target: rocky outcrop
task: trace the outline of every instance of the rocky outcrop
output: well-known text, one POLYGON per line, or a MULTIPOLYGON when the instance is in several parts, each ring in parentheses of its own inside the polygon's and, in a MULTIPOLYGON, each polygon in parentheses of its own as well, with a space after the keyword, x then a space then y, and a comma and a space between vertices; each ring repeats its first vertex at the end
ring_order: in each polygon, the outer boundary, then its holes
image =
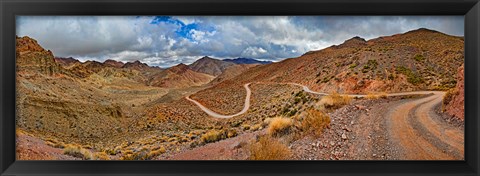
POLYGON ((56 73, 64 72, 61 67, 55 60, 53 54, 50 50, 46 50, 39 45, 36 40, 26 36, 24 37, 20 37, 16 36, 16 62, 18 71, 27 72, 35 72, 37 71, 44 74, 48 75, 52 75, 56 73))
POLYGON ((464 96, 465 98, 464 89, 464 67, 463 65, 458 69, 457 78, 457 83, 455 88, 447 93, 444 98, 444 109, 446 113, 450 115, 463 121, 464 119, 464 96))

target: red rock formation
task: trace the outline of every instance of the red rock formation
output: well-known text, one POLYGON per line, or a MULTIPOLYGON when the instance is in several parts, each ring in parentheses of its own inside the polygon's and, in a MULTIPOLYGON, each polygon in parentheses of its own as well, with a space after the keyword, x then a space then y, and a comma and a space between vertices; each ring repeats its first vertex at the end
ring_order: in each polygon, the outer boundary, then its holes
POLYGON ((445 109, 446 113, 459 119, 463 121, 464 119, 464 95, 465 97, 464 90, 464 66, 462 65, 458 70, 457 76, 458 75, 457 81, 457 85, 456 86, 452 92, 452 96, 447 105, 446 103, 445 109))
POLYGON ((17 35, 16 40, 16 63, 18 71, 23 72, 23 71, 28 72, 39 72, 48 75, 52 75, 56 73, 59 73, 63 71, 61 67, 55 60, 53 54, 50 50, 46 50, 39 45, 36 40, 32 39, 27 36, 23 37, 18 37, 17 35))

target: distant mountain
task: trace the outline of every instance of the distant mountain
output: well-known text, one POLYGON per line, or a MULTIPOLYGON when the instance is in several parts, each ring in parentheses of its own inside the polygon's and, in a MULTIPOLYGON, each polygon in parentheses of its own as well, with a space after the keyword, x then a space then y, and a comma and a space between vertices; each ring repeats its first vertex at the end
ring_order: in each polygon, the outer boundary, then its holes
POLYGON ((161 87, 168 88, 183 88, 202 85, 206 84, 215 78, 214 76, 208 74, 196 72, 192 70, 185 64, 182 63, 175 66, 169 68, 152 76, 151 77, 148 84, 151 86, 161 87))
POLYGON ((79 61, 78 60, 71 57, 66 58, 58 57, 53 58, 55 59, 55 61, 64 67, 68 67, 74 64, 79 63, 81 62, 79 61))
POLYGON ((269 64, 274 62, 268 61, 260 61, 255 59, 247 58, 237 58, 235 59, 225 59, 222 61, 233 62, 231 63, 242 64, 269 64))
POLYGON ((118 68, 122 68, 125 64, 122 62, 109 59, 104 61, 104 65, 113 67, 118 68))
POLYGON ((189 68, 196 72, 205 73, 210 75, 217 76, 221 74, 225 69, 230 66, 235 65, 235 63, 220 60, 211 58, 207 56, 205 56, 196 61, 190 65, 189 64, 189 68))
POLYGON ((123 65, 122 68, 127 68, 137 70, 144 70, 150 68, 148 65, 137 60, 133 62, 128 62, 123 65))

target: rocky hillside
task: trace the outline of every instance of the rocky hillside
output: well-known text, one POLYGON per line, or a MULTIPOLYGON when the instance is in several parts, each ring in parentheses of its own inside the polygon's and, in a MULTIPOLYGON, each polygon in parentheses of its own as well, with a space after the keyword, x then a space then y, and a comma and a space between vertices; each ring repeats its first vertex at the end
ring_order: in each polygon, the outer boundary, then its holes
POLYGON ((36 72, 44 74, 51 75, 58 73, 62 73, 63 71, 62 67, 55 61, 53 54, 50 50, 46 50, 39 45, 36 40, 28 37, 20 37, 16 36, 16 59, 17 71, 22 72, 20 73, 27 72, 34 73, 36 72))
POLYGON ((352 38, 339 45, 335 45, 322 50, 308 52, 297 58, 291 58, 278 62, 253 68, 235 79, 242 83, 259 81, 268 82, 294 82, 307 85, 314 90, 328 92, 356 93, 375 92, 383 91, 388 92, 423 90, 446 90, 456 86, 456 76, 451 74, 464 62, 464 43, 463 38, 448 35, 428 29, 418 29, 406 33, 389 36, 381 37, 367 41, 359 37, 352 38))
POLYGON ((448 92, 447 93, 444 98, 444 109, 446 113, 454 117, 463 121, 464 119, 464 96, 465 98, 464 89, 464 67, 463 65, 458 69, 457 76, 457 83, 456 87, 452 89, 448 92))
POLYGON ((237 64, 239 65, 235 65, 228 67, 221 73, 223 74, 218 75, 215 79, 210 82, 210 84, 217 84, 224 81, 229 80, 245 72, 251 68, 258 66, 260 64, 237 64))
POLYGON ((214 59, 207 56, 206 56, 199 59, 193 63, 189 65, 190 69, 197 72, 204 73, 215 76, 219 75, 230 66, 235 65, 235 63, 214 59))
POLYGON ((87 144, 93 147, 101 147, 107 145, 113 140, 120 140, 126 135, 137 135, 130 132, 131 128, 136 129, 132 124, 136 124, 140 117, 143 117, 148 104, 166 95, 170 91, 162 86, 158 87, 147 85, 150 79, 165 83, 166 87, 185 87, 205 84, 212 80, 213 76, 192 71, 185 64, 168 70, 164 70, 138 62, 128 63, 119 68, 119 64, 109 61, 103 63, 95 61, 78 62, 74 61, 63 66, 59 63, 67 59, 59 59, 55 60, 52 52, 44 49, 33 39, 26 37, 17 37, 17 106, 17 127, 36 135, 44 140, 52 138, 65 143, 74 143, 87 144), (161 73, 165 75, 162 77, 152 77, 161 73))

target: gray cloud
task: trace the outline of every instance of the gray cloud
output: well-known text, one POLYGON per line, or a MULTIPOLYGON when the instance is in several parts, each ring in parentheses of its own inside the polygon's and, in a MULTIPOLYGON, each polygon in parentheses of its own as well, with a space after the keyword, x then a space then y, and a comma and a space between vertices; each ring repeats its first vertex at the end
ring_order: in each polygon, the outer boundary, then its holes
POLYGON ((155 17, 96 16, 22 16, 17 18, 17 35, 34 37, 44 47, 53 51, 55 55, 63 57, 71 56, 83 60, 94 60, 103 61, 107 59, 113 59, 127 62, 137 60, 153 65, 167 67, 181 63, 188 64, 205 55, 221 58, 249 57, 259 59, 276 61, 292 57, 296 57, 308 51, 316 50, 340 43, 355 36, 359 36, 368 39, 405 32, 423 27, 432 29, 452 35, 463 36, 464 23, 463 16, 316 16, 309 16, 289 17, 285 16, 265 17, 250 16, 246 17, 234 16, 208 16, 204 17, 184 16, 160 19, 164 20, 151 25, 155 17))

